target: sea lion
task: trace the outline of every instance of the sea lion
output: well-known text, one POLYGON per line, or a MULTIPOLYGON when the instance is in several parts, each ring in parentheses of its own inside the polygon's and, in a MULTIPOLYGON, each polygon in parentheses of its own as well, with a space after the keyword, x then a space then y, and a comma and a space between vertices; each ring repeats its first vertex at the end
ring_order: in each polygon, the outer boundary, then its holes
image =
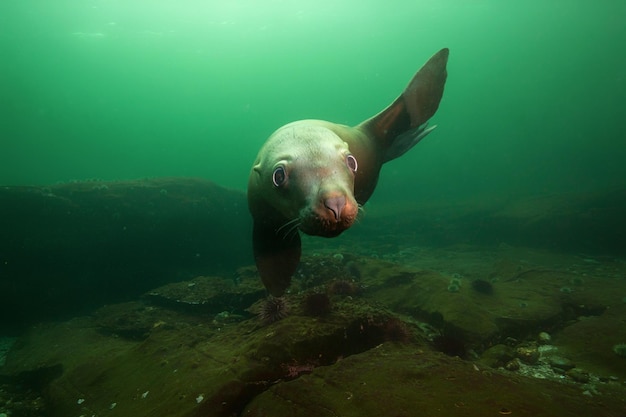
POLYGON ((248 187, 248 206, 253 219, 253 251, 258 271, 265 287, 275 297, 283 296, 300 261, 301 243, 299 232, 327 237, 337 236, 351 226, 356 218, 360 207, 369 199, 375 188, 383 164, 404 154, 434 129, 425 123, 435 114, 442 97, 447 74, 446 66, 449 52, 446 47, 433 55, 414 76, 402 94, 383 111, 354 127, 318 120, 302 120, 285 125, 274 132, 262 146, 250 172, 248 187))

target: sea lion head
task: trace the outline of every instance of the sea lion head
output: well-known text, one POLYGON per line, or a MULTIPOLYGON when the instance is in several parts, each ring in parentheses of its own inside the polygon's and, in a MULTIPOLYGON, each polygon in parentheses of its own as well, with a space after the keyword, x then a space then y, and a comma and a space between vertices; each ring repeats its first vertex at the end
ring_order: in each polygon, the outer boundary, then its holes
POLYGON ((249 188, 249 204, 256 222, 263 218, 269 222, 275 222, 277 233, 287 235, 297 228, 306 234, 330 237, 337 236, 352 225, 358 213, 358 205, 354 197, 354 178, 359 165, 356 159, 351 153, 347 143, 331 130, 324 126, 318 125, 311 121, 302 121, 289 124, 277 130, 267 141, 261 149, 250 174, 249 188))

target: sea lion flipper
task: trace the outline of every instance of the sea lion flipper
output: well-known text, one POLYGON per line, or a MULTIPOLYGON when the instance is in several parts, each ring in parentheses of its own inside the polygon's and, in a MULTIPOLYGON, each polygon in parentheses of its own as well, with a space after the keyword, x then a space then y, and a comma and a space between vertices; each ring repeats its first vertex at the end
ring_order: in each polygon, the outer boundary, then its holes
POLYGON ((432 56, 414 76, 405 90, 402 95, 404 99, 411 121, 410 128, 416 128, 424 123, 434 115, 438 108, 443 94, 447 73, 446 67, 450 50, 444 48, 432 56))
POLYGON ((301 253, 301 240, 298 232, 288 236, 284 236, 276 233, 276 228, 261 227, 256 221, 253 228, 253 249, 256 263, 259 274, 264 285, 271 295, 277 297, 282 296, 288 287, 299 262, 301 253))
POLYGON ((387 162, 399 157, 408 151, 418 143, 422 139, 436 128, 437 126, 435 125, 428 127, 428 123, 424 123, 424 124, 414 129, 409 130, 396 137, 386 150, 383 157, 383 162, 387 162))
POLYGON ((436 112, 442 97, 447 74, 446 68, 449 52, 448 48, 444 48, 431 57, 414 76, 402 94, 382 112, 362 123, 359 127, 365 130, 377 140, 385 151, 384 162, 399 157, 413 147, 423 138, 435 128, 433 127, 427 128, 426 123, 436 112))

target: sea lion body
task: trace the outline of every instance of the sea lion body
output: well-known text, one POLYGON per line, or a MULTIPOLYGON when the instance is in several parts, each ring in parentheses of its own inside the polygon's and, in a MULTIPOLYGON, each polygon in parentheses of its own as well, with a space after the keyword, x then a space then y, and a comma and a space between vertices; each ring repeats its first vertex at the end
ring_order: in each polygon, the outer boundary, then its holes
POLYGON ((290 123, 280 128, 270 136, 260 150, 251 171, 248 186, 248 202, 253 221, 253 246, 256 264, 263 283, 273 296, 281 296, 288 286, 300 259, 301 247, 299 232, 327 237, 337 236, 351 226, 357 217, 359 207, 369 199, 375 189, 383 163, 401 156, 434 129, 426 127, 426 122, 437 110, 447 75, 446 68, 448 49, 442 49, 429 60, 413 78, 403 93, 387 108, 375 116, 354 127, 337 124, 321 120, 303 120, 290 123))

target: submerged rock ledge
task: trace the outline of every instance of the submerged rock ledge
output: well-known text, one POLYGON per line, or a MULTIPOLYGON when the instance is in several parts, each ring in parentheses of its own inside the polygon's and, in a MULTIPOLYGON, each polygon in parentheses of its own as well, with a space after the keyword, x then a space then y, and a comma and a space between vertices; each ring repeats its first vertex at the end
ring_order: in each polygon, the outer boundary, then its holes
POLYGON ((87 312, 99 305, 132 298, 160 284, 190 278, 197 275, 232 271, 241 264, 250 262, 250 250, 248 243, 251 228, 244 192, 222 188, 207 180, 192 178, 157 178, 132 181, 92 181, 61 184, 46 187, 24 186, 10 186, 0 187, 0 312, 0 328, 19 329, 25 325, 48 318, 67 316, 87 312))
POLYGON ((288 313, 269 321, 259 314, 266 300, 254 267, 239 268, 235 280, 205 276, 152 289, 135 301, 105 306, 90 316, 36 326, 19 339, 8 354, 6 365, 0 369, 0 380, 40 392, 39 415, 53 416, 114 414, 133 416, 166 415, 174 417, 287 416, 416 415, 451 416, 516 414, 525 417, 549 416, 616 415, 625 409, 626 362, 612 351, 611 346, 626 337, 623 325, 626 265, 617 261, 585 262, 584 258, 506 247, 486 253, 460 249, 423 252, 419 262, 428 263, 433 269, 421 269, 371 257, 322 252, 304 259, 289 293, 283 298, 288 313), (552 335, 552 350, 561 356, 542 359, 536 336, 547 329, 552 335), (576 371, 543 379, 546 371, 544 363, 567 362, 576 371), (490 277, 494 289, 489 294, 473 289, 470 282, 478 276, 490 277), (503 358, 525 363, 504 369, 503 358), (450 292, 449 281, 456 280, 460 288, 450 292), (463 265, 463 274, 445 272, 463 265), (602 331, 594 334, 593 327, 601 326, 602 331))

